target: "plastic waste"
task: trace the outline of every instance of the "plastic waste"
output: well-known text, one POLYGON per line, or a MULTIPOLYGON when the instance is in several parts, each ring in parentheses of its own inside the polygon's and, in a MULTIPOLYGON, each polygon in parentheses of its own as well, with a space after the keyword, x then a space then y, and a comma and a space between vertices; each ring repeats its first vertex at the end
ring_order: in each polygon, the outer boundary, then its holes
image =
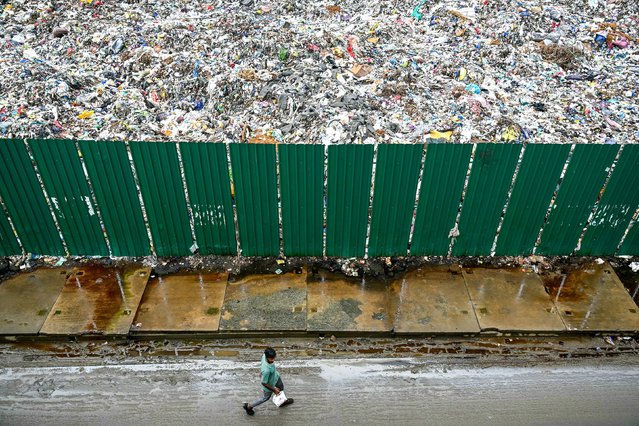
POLYGON ((428 142, 565 143, 639 143, 639 112, 636 84, 639 75, 639 1, 512 0, 472 2, 457 0, 398 2, 295 2, 284 0, 223 2, 219 0, 110 2, 95 0, 61 0, 45 3, 13 0, 3 2, 0 11, 1 57, 0 137, 75 139, 200 141, 262 143, 421 143, 428 142))

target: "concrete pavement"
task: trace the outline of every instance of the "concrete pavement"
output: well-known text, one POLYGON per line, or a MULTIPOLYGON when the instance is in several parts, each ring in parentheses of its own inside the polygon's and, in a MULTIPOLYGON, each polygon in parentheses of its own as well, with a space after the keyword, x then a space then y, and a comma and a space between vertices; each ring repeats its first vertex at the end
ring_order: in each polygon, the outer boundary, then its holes
POLYGON ((565 275, 540 275, 518 269, 459 268, 444 266, 430 266, 411 270, 392 278, 352 278, 322 270, 311 272, 301 269, 281 274, 255 274, 229 278, 226 273, 180 273, 149 278, 150 269, 134 264, 118 268, 91 266, 42 270, 26 273, 0 283, 0 338, 7 340, 38 337, 61 338, 76 336, 139 337, 188 333, 221 336, 275 333, 414 335, 444 334, 513 333, 636 333, 639 329, 639 310, 610 265, 594 263, 565 275))

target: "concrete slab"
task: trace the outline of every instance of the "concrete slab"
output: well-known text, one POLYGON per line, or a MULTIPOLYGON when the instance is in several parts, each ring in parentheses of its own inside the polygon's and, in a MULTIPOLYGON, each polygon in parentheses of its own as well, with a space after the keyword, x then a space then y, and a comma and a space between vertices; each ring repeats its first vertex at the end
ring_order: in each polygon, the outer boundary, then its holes
POLYGON ((41 334, 56 335, 74 335, 89 334, 112 335, 124 335, 128 334, 150 273, 150 269, 139 265, 132 264, 121 268, 107 268, 103 266, 89 265, 82 267, 75 268, 67 280, 58 299, 49 314, 41 330, 41 334))
POLYGON ((557 307, 568 330, 575 331, 631 331, 635 332, 639 330, 639 309, 628 293, 610 265, 607 262, 601 265, 593 264, 587 268, 572 272, 565 277, 557 276, 553 279, 549 277, 546 281, 546 286, 557 307))
POLYGON ((237 278, 234 282, 230 279, 227 285, 220 322, 220 331, 301 331, 306 330, 306 273, 304 269, 299 275, 295 273, 252 275, 237 278))
POLYGON ((457 272, 451 272, 448 267, 427 267, 408 272, 401 278, 391 283, 391 303, 394 320, 394 332, 399 333, 478 333, 480 329, 468 293, 462 274, 457 272))
POLYGON ((310 276, 308 282, 308 330, 322 332, 390 332, 392 328, 392 319, 390 313, 389 293, 387 285, 382 282, 369 279, 350 279, 340 274, 335 274, 323 270, 310 276))
POLYGON ((565 327, 550 297, 545 291, 543 282, 537 274, 515 270, 472 268, 463 270, 464 277, 480 326, 482 330, 558 332, 565 331, 565 327))
POLYGON ((206 273, 204 274, 179 274, 153 278, 148 282, 134 321, 132 331, 139 332, 217 332, 219 328, 220 313, 223 305, 228 273, 206 273))
POLYGON ((40 330, 62 290, 70 270, 59 268, 52 269, 48 268, 42 268, 34 271, 18 275, 0 284, 0 335, 14 335, 37 334, 40 330))

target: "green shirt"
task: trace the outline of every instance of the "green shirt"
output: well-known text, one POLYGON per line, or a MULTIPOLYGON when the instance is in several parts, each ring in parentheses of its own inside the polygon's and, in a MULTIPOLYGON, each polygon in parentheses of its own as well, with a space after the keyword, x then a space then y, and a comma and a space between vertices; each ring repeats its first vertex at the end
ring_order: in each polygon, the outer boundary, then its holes
MULTIPOLYGON (((261 382, 268 384, 273 387, 275 387, 278 380, 279 380, 280 376, 277 371, 274 363, 270 364, 266 359, 265 353, 264 355, 263 353, 261 363, 261 372, 262 378, 261 382)), ((271 390, 263 386, 263 390, 270 392, 271 390)))

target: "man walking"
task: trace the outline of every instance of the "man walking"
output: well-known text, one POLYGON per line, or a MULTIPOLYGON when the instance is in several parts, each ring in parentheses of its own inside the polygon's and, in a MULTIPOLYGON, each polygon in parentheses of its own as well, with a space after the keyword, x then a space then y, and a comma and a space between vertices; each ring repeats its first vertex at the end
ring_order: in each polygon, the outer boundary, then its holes
MULTIPOLYGON (((283 383, 274 363, 276 356, 276 351, 272 348, 268 347, 263 353, 261 363, 261 383, 263 391, 263 396, 257 399, 250 404, 244 402, 243 407, 247 414, 252 416, 255 413, 253 409, 257 406, 269 400, 273 394, 277 395, 284 390, 283 383)), ((292 404, 294 402, 292 398, 288 398, 280 407, 292 404)))

